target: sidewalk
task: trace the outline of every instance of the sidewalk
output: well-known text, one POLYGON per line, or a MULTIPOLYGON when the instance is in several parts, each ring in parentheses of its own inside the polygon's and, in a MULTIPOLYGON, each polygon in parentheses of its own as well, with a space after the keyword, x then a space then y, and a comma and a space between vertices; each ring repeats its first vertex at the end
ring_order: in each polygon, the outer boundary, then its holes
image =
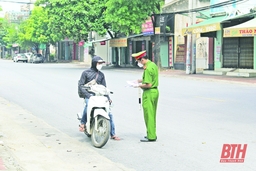
POLYGON ((222 76, 214 75, 196 74, 186 74, 185 71, 181 70, 173 70, 169 69, 167 70, 161 71, 161 74, 165 76, 175 77, 179 77, 189 79, 203 80, 208 81, 216 81, 230 83, 236 83, 243 84, 252 85, 256 86, 256 78, 248 78, 240 77, 222 76))
POLYGON ((71 171, 88 170, 101 171, 105 170, 120 171, 131 171, 131 169, 127 168, 120 164, 113 162, 97 153, 93 146, 89 143, 79 141, 54 128, 36 117, 24 109, 0 97, 0 167, 0 171, 4 170, 5 171, 71 171))
MULTIPOLYGON (((164 76, 165 77, 179 77, 185 79, 201 80, 208 81, 216 81, 230 83, 236 83, 250 85, 256 86, 256 77, 247 78, 243 77, 237 77, 225 76, 211 75, 199 74, 201 73, 195 74, 186 74, 185 70, 180 70, 166 69, 162 69, 164 70, 160 71, 160 75, 164 76)), ((105 70, 112 70, 117 71, 115 70, 126 72, 142 72, 144 71, 140 68, 128 67, 120 67, 108 66, 104 66, 103 68, 103 72, 105 70)), ((90 67, 90 65, 87 65, 83 63, 70 63, 73 64, 73 65, 85 68, 85 69, 90 67)))

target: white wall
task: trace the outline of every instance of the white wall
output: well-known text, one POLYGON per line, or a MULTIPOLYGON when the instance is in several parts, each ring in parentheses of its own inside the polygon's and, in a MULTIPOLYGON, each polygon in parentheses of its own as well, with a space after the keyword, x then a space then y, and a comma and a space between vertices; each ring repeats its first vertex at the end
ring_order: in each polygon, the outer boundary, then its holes
POLYGON ((165 4, 169 3, 173 1, 178 1, 176 0, 165 0, 165 4))
POLYGON ((85 47, 84 50, 84 63, 88 65, 91 65, 91 55, 89 53, 89 47, 85 47))
MULTIPOLYGON (((109 46, 109 41, 107 41, 106 40, 105 45, 101 45, 100 42, 96 42, 92 44, 94 44, 95 54, 95 55, 99 56, 105 60, 106 62, 106 64, 111 63, 110 58, 111 60, 110 55, 111 48, 109 46)), ((84 63, 90 65, 91 63, 91 55, 89 53, 89 47, 85 47, 84 50, 84 63)), ((96 32, 93 32, 92 37, 95 40, 93 41, 103 40, 107 38, 105 37, 99 36, 96 32)))
MULTIPOLYGON (((94 43, 95 51, 95 55, 100 56, 102 59, 103 57, 103 60, 107 61, 108 57, 108 45, 107 41, 105 41, 105 45, 101 45, 101 43, 99 42, 94 43)), ((97 34, 95 34, 95 41, 99 40, 103 40, 107 38, 106 37, 102 37, 97 34)))

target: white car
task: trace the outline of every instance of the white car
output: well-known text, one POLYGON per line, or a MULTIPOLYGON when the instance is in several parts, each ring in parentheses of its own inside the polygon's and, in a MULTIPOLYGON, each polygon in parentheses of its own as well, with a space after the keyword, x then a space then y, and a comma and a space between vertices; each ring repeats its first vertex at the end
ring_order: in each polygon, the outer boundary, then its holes
POLYGON ((13 59, 14 62, 19 62, 20 61, 24 62, 28 62, 28 58, 26 57, 27 56, 21 53, 20 54, 16 54, 13 59))

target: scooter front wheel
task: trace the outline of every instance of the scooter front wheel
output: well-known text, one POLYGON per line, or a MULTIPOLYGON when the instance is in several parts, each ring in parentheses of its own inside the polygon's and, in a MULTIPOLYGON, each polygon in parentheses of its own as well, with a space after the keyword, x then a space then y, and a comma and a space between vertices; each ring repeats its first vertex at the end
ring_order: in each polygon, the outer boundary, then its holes
POLYGON ((102 116, 98 116, 97 123, 94 122, 93 126, 92 124, 92 134, 91 138, 93 146, 98 147, 96 148, 100 148, 102 147, 106 144, 109 139, 110 133, 110 121, 104 117, 102 116), (94 124, 98 125, 97 126, 97 130, 95 130, 95 126, 94 124))

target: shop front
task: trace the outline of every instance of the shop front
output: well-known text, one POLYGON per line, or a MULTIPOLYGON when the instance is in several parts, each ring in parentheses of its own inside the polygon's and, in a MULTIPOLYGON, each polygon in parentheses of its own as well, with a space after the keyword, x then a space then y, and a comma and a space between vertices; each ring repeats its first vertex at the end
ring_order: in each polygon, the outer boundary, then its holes
MULTIPOLYGON (((222 26, 221 22, 225 20, 228 16, 221 16, 217 17, 214 17, 206 20, 194 25, 182 29, 182 33, 185 37, 189 34, 197 34, 194 46, 190 49, 195 48, 196 67, 197 73, 198 71, 209 70, 214 70, 214 57, 215 45, 219 44, 217 42, 221 41, 222 37, 221 34, 222 26)), ((187 49, 187 41, 186 40, 185 45, 186 46, 181 49, 185 49, 185 55, 186 57, 187 49)))
POLYGON ((256 21, 251 13, 246 14, 234 16, 225 16, 208 19, 202 22, 183 29, 183 35, 191 34, 195 34, 200 35, 200 37, 209 37, 209 46, 202 47, 203 44, 198 44, 201 46, 196 46, 196 61, 198 66, 199 59, 198 61, 201 51, 207 52, 208 64, 210 70, 210 66, 214 66, 214 70, 220 68, 231 68, 248 69, 252 69, 256 67, 255 60, 255 46, 254 46, 256 30, 256 21), (208 48, 208 50, 204 50, 208 48))
POLYGON ((127 38, 117 38, 115 39, 110 39, 109 41, 109 45, 111 49, 112 47, 112 64, 116 65, 117 66, 123 66, 128 64, 129 57, 128 56, 128 42, 127 38))
POLYGON ((231 27, 224 28, 223 39, 223 68, 229 68, 250 69, 256 69, 256 45, 255 47, 256 39, 256 18, 254 18, 250 20, 241 24, 231 27))

